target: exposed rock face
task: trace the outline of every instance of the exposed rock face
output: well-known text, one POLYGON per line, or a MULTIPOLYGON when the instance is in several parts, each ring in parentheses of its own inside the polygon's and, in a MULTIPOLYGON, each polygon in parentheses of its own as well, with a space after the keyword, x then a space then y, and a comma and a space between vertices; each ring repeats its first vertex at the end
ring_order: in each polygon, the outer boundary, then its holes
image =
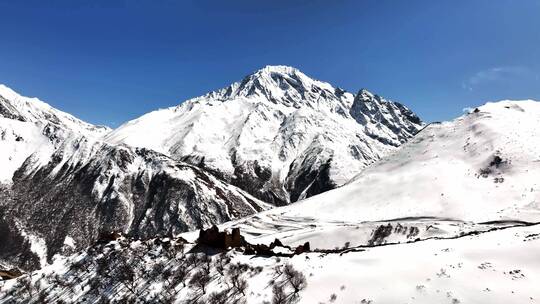
POLYGON ((41 264, 39 258, 32 250, 32 244, 26 233, 20 229, 15 221, 9 216, 5 217, 5 210, 0 210, 0 245, 0 261, 2 265, 6 265, 10 268, 16 266, 25 269, 34 269, 41 264))
POLYGON ((26 121, 24 117, 18 112, 16 108, 15 108, 10 104, 8 100, 1 96, 0 97, 0 117, 22 121, 26 121))
POLYGON ((366 126, 371 126, 366 128, 366 134, 371 137, 386 144, 393 146, 398 146, 405 142, 419 131, 419 127, 422 123, 419 117, 403 105, 396 102, 389 101, 362 88, 356 96, 350 111, 352 117, 359 123, 366 126))
POLYGON ((295 248, 295 254, 301 254, 306 252, 310 252, 310 244, 311 243, 307 242, 302 245, 299 245, 299 246, 295 248))
POLYGON ((262 200, 275 205, 283 205, 327 191, 343 184, 367 166, 393 150, 416 133, 423 125, 419 118, 403 105, 389 101, 363 90, 356 96, 326 83, 312 79, 296 69, 283 66, 268 66, 223 89, 186 101, 179 106, 149 113, 123 125, 106 136, 106 141, 115 144, 121 143, 156 150, 177 159, 205 168, 262 200))

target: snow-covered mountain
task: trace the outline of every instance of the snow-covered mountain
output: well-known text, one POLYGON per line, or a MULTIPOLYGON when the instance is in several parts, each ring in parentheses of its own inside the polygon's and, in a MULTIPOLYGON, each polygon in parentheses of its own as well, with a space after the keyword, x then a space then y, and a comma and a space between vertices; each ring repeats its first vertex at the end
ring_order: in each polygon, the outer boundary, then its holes
MULTIPOLYGON (((70 153, 54 156, 50 165, 36 168, 28 160, 15 175, 13 186, 6 190, 25 194, 38 203, 37 210, 55 210, 45 215, 30 210, 30 202, 10 210, 18 218, 32 218, 34 232, 54 229, 55 223, 80 221, 67 234, 57 228, 47 241, 69 247, 74 243, 72 235, 91 236, 97 220, 108 224, 111 230, 118 229, 117 223, 133 223, 126 231, 144 230, 143 237, 170 231, 158 228, 176 226, 171 218, 181 210, 194 210, 191 205, 175 209, 161 198, 178 195, 203 196, 212 193, 221 197, 221 187, 230 187, 243 207, 253 207, 242 218, 219 225, 220 229, 238 228, 247 243, 233 248, 207 247, 198 240, 200 232, 192 231, 173 236, 140 239, 122 237, 99 243, 67 257, 57 256, 49 260, 53 263, 34 273, 0 283, 0 302, 99 302, 130 301, 180 303, 449 303, 534 303, 540 296, 538 285, 540 267, 537 256, 540 249, 539 160, 540 142, 535 133, 540 127, 540 103, 528 100, 488 103, 450 122, 430 124, 386 156, 364 169, 342 187, 319 194, 291 205, 247 215, 257 208, 257 200, 212 176, 200 167, 179 162, 152 150, 108 143, 82 144, 70 153), (52 194, 57 199, 66 190, 77 188, 72 201, 61 206, 41 201, 54 180, 64 180, 52 194), (98 206, 78 203, 85 192, 105 198, 98 206), (201 191, 183 187, 171 189, 171 185, 184 184, 187 171, 193 177, 191 185, 201 191), (247 244, 259 244, 263 250, 274 246, 271 252, 250 252, 247 244), (124 204, 130 195, 133 202, 142 196, 155 198, 142 203, 124 204), (154 177, 162 174, 183 178, 179 182, 154 177), (84 213, 99 214, 91 218, 79 218, 84 213), (199 187, 201 183, 208 185, 220 184, 216 187, 199 187), (120 211, 111 213, 102 211, 110 208, 120 211), (72 159, 88 159, 79 164, 72 159), (301 251, 292 250, 303 243, 301 251), (127 220, 141 216, 141 221, 127 220)), ((378 105, 386 102, 362 90, 353 100, 369 99, 350 108, 350 117, 377 117, 390 121, 386 113, 377 114, 378 105)), ((40 252, 40 239, 22 230, 13 239, 27 237, 30 251, 40 252)), ((383 131, 396 132, 379 127, 379 133, 365 136, 382 144, 383 131)), ((18 224, 9 225, 5 218, 0 223, 0 233, 18 224)), ((214 219, 200 221, 208 226, 214 219)), ((17 197, 14 201, 24 202, 25 197, 17 197)), ((170 109, 154 113, 167 114, 170 109)))
POLYGON ((326 191, 342 185, 368 165, 386 155, 405 142, 424 126, 419 118, 403 105, 386 100, 365 90, 355 95, 333 87, 327 83, 311 79, 297 69, 284 66, 268 66, 223 89, 184 102, 178 106, 149 113, 137 119, 126 123, 106 136, 105 140, 112 144, 126 144, 131 146, 148 148, 210 170, 266 202, 282 205, 326 191))
POLYGON ((36 99, 22 97, 6 87, 1 87, 0 98, 0 155, 1 159, 0 202, 0 261, 29 269, 45 265, 56 254, 84 248, 96 240, 102 232, 119 231, 142 237, 180 232, 245 216, 269 208, 269 206, 241 190, 224 182, 203 169, 170 158, 157 152, 145 149, 110 145, 99 139, 108 129, 91 125, 55 109, 36 99))

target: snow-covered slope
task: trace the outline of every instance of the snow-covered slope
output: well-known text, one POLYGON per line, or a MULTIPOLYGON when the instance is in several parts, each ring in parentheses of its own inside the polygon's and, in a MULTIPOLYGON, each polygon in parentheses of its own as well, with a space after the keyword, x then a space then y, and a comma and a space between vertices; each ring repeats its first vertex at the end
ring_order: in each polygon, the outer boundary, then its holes
MULTIPOLYGON (((328 246, 342 246, 344 241, 361 244, 368 239, 373 229, 367 229, 367 237, 362 233, 358 233, 358 227, 366 227, 366 222, 393 220, 397 222, 409 222, 414 219, 429 218, 433 221, 454 220, 458 223, 477 223, 493 221, 540 221, 540 139, 536 134, 540 127, 540 102, 528 101, 504 101, 487 104, 450 122, 432 123, 392 154, 367 168, 344 186, 285 207, 278 208, 229 224, 224 227, 238 226, 258 240, 267 242, 277 236, 288 243, 297 244, 304 241, 319 242, 328 246)), ((433 223, 417 225, 424 229, 433 223)))
POLYGON ((345 186, 339 189, 306 201, 290 209, 289 215, 322 217, 326 219, 370 220, 418 216, 439 216, 476 221, 504 220, 508 219, 531 220, 538 219, 540 215, 540 139, 536 134, 540 126, 540 102, 529 101, 504 101, 488 104, 451 122, 432 124, 418 134, 415 138, 393 154, 361 173, 345 186))
POLYGON ((23 96, 1 83, 0 86, 0 115, 9 118, 14 118, 18 120, 44 124, 53 124, 70 130, 88 137, 93 137, 102 136, 111 130, 108 127, 102 126, 96 126, 83 121, 69 114, 54 108, 37 98, 31 98, 23 96))
POLYGON ((67 143, 78 147, 71 152, 66 148, 57 150, 46 165, 36 167, 29 158, 15 175, 9 198, 0 215, 0 222, 5 221, 16 241, 4 243, 0 256, 17 265, 23 265, 29 268, 45 265, 56 254, 84 248, 93 242, 103 233, 119 231, 135 236, 144 237, 177 233, 242 217, 267 209, 267 205, 237 188, 223 182, 202 169, 172 160, 165 156, 150 150, 136 148, 116 147, 101 143, 90 143, 83 137, 78 143, 67 143), (35 242, 41 242, 40 250, 29 249, 40 259, 39 264, 28 258, 28 252, 17 252, 22 245, 16 235, 33 235, 35 242), (65 247, 67 239, 73 245, 65 247))
POLYGON ((179 239, 162 238, 146 240, 131 240, 120 239, 107 244, 96 245, 87 251, 68 258, 58 257, 53 265, 21 278, 0 283, 0 302, 15 303, 46 303, 50 302, 83 303, 139 302, 148 303, 244 303, 249 304, 272 303, 335 303, 354 304, 403 303, 420 304, 447 303, 451 304, 468 303, 536 303, 540 297, 538 285, 540 266, 537 254, 540 250, 540 226, 533 226, 503 229, 451 239, 436 239, 411 243, 372 247, 338 253, 311 252, 289 257, 277 257, 246 255, 236 250, 206 253, 179 239))
POLYGON ((108 129, 91 125, 53 108, 35 98, 22 97, 6 87, 0 86, 0 237, 0 262, 31 269, 45 265, 55 254, 83 248, 98 238, 99 234, 108 231, 120 231, 138 236, 147 236, 181 232, 246 216, 269 208, 269 206, 241 190, 224 182, 205 170, 170 158, 157 152, 146 149, 111 145, 99 140, 108 129))
POLYGON ((0 84, 0 168, 0 183, 9 183, 14 173, 31 154, 39 152, 44 160, 50 155, 58 145, 68 138, 83 136, 90 138, 98 138, 111 130, 107 127, 91 125, 76 118, 71 115, 58 110, 36 98, 30 98, 22 96, 4 85, 0 84))
POLYGON ((343 184, 369 164, 389 153, 412 136, 422 127, 422 123, 417 116, 401 104, 389 101, 362 89, 356 96, 324 82, 313 80, 295 68, 280 66, 268 66, 223 89, 187 101, 178 106, 149 113, 123 125, 106 136, 106 142, 148 148, 211 170, 259 198, 277 205, 284 204, 317 194, 343 184))

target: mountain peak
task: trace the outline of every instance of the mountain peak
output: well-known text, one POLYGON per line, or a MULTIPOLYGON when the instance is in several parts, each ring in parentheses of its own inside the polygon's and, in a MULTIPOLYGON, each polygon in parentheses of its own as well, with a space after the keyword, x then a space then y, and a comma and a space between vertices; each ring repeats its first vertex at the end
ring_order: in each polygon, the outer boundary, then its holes
POLYGON ((278 73, 283 74, 292 75, 296 73, 301 73, 299 69, 290 66, 280 65, 268 65, 263 68, 260 69, 254 73, 253 74, 274 73, 278 73))
POLYGON ((336 98, 336 89, 327 83, 313 79, 303 73, 299 70, 289 66, 277 65, 275 66, 266 66, 223 89, 208 94, 203 97, 224 101, 238 98, 259 99, 267 100, 273 103, 280 103, 288 106, 299 107, 304 104, 317 101, 321 95, 326 98, 332 96, 336 98))
POLYGON ((359 98, 367 100, 371 99, 375 97, 375 94, 371 93, 371 92, 364 88, 363 88, 359 90, 357 94, 358 98, 359 98))

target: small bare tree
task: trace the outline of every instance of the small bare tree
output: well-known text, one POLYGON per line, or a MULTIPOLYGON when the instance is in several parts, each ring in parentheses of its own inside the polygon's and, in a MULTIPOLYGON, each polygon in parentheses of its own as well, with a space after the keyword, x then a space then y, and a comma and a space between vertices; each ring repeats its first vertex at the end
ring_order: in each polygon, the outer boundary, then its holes
POLYGON ((206 287, 207 285, 210 281, 210 277, 205 271, 201 270, 199 270, 192 276, 189 283, 196 288, 202 291, 203 294, 207 293, 206 292, 206 287))
POLYGON ((186 280, 189 274, 187 269, 185 265, 182 264, 177 267, 173 274, 173 281, 176 283, 175 286, 179 284, 180 283, 182 283, 183 287, 186 287, 186 280))
POLYGON ((127 261, 121 261, 117 267, 116 272, 116 278, 134 295, 138 294, 137 293, 136 286, 137 288, 137 280, 135 271, 127 261))
POLYGON ((204 271, 208 274, 210 274, 211 267, 212 265, 212 260, 208 255, 204 254, 203 254, 199 256, 199 262, 203 271, 204 271))
POLYGON ((272 288, 273 295, 272 300, 272 304, 288 304, 288 297, 285 292, 283 286, 279 285, 274 285, 272 288))
POLYGON ((306 278, 304 274, 296 270, 289 264, 287 264, 284 268, 284 272, 283 272, 286 279, 286 281, 293 289, 295 294, 306 288, 307 284, 306 278))
POLYGON ((176 247, 176 254, 175 259, 179 260, 183 260, 185 258, 185 254, 184 252, 185 248, 185 244, 182 242, 176 242, 174 246, 176 247))
POLYGON ((222 291, 218 292, 213 292, 209 294, 207 301, 207 303, 212 304, 226 304, 229 298, 227 292, 228 291, 222 291))
POLYGON ((188 254, 186 257, 186 262, 189 268, 190 267, 195 268, 199 265, 199 261, 198 257, 194 254, 188 254))
POLYGON ((228 282, 227 284, 232 288, 235 293, 244 295, 245 297, 245 289, 246 291, 248 285, 246 280, 242 278, 242 275, 245 271, 246 270, 243 264, 233 264, 228 267, 227 272, 228 278, 228 282))
POLYGON ((19 283, 23 289, 23 290, 27 292, 30 298, 33 297, 34 285, 33 287, 32 278, 32 274, 29 274, 18 279, 19 283))
POLYGON ((239 276, 232 278, 232 284, 236 293, 241 293, 243 297, 244 295, 245 297, 245 290, 247 289, 248 285, 247 281, 239 276))
POLYGON ((231 260, 231 258, 226 255, 228 254, 224 253, 220 253, 217 257, 214 262, 214 266, 215 266, 217 272, 222 276, 224 276, 225 269, 228 264, 230 264, 231 260))

